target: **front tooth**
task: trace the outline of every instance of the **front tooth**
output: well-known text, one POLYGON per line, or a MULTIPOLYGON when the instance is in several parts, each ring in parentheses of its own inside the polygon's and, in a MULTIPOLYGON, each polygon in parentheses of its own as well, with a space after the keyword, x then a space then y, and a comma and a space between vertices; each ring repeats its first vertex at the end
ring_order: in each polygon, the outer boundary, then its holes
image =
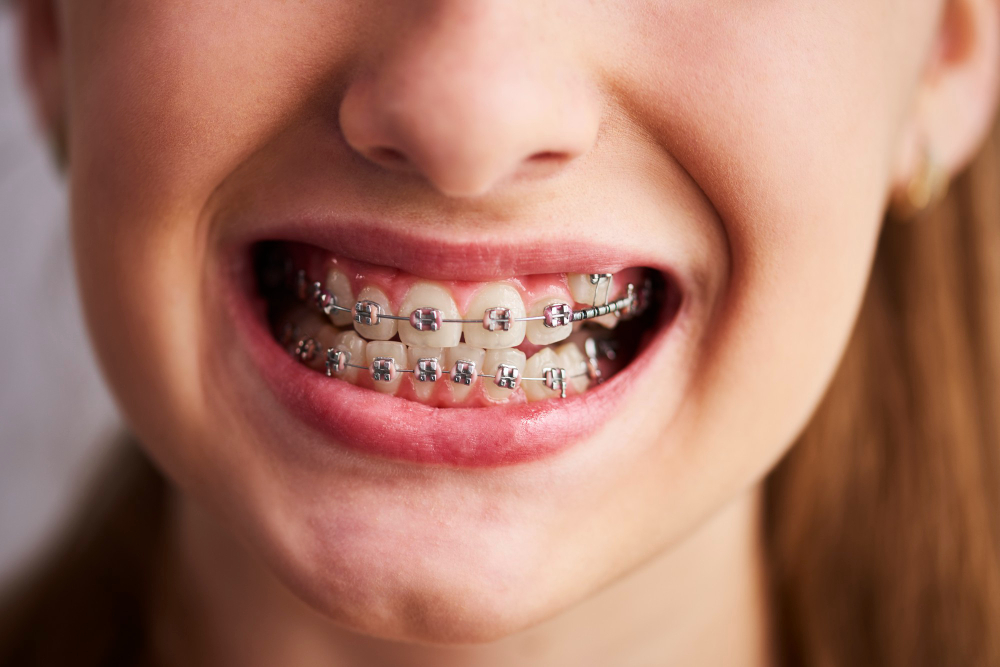
POLYGON ((483 373, 495 376, 491 379, 487 377, 483 379, 485 391, 492 399, 500 401, 508 399, 520 384, 520 379, 523 375, 526 364, 526 355, 518 349, 507 348, 486 351, 483 373), (499 368, 501 364, 514 367, 516 371, 516 375, 505 378, 497 378, 499 368))
POLYGON ((446 363, 449 376, 446 380, 451 389, 454 402, 464 401, 476 386, 478 379, 474 379, 467 384, 457 365, 460 362, 470 362, 474 364, 475 374, 481 373, 484 365, 486 352, 483 348, 475 347, 465 344, 446 349, 446 363))
POLYGON ((399 370, 407 367, 407 359, 406 348, 403 343, 391 341, 374 341, 368 343, 366 349, 366 358, 374 388, 382 393, 395 394, 402 381, 403 375, 399 370))
POLYGON ((444 349, 436 347, 413 346, 408 348, 407 352, 408 368, 415 370, 412 376, 414 392, 419 400, 426 401, 433 396, 439 382, 447 378, 449 369, 446 363, 444 349), (420 363, 421 359, 435 359, 437 363, 437 378, 433 379, 432 375, 421 372, 420 363))
MULTIPOLYGON (((432 319, 433 313, 428 312, 424 313, 418 312, 416 316, 424 330, 419 330, 412 325, 410 321, 399 321, 399 337, 402 342, 410 346, 454 347, 460 343, 462 332, 462 325, 454 322, 437 324, 432 319)), ((404 298, 399 310, 400 314, 409 316, 419 309, 432 309, 438 311, 440 319, 460 319, 461 315, 449 291, 437 284, 426 282, 418 282, 411 287, 404 298)))
MULTIPOLYGON (((354 329, 360 334, 369 340, 379 340, 383 341, 391 339, 397 332, 397 321, 393 319, 379 318, 377 324, 365 324, 358 321, 358 315, 355 311, 354 329)), ((357 302, 373 302, 379 305, 381 315, 394 315, 389 305, 389 299, 381 289, 373 286, 366 286, 358 293, 357 302)))
POLYGON ((588 365, 586 356, 573 341, 555 348, 556 355, 560 358, 569 378, 568 386, 573 389, 575 393, 583 393, 589 387, 590 381, 587 372, 588 365))
MULTIPOLYGON (((353 311, 355 300, 349 278, 342 271, 333 270, 328 273, 326 281, 326 289, 335 297, 337 305, 353 311)), ((353 321, 353 312, 335 311, 329 315, 330 320, 337 326, 349 326, 353 321)))
POLYGON ((524 321, 515 322, 514 318, 522 318, 526 316, 523 301, 517 289, 505 283, 493 283, 485 286, 472 298, 466 310, 465 319, 474 319, 478 321, 463 324, 463 331, 466 344, 487 349, 494 349, 515 347, 524 341, 526 326, 524 321), (482 321, 490 310, 496 308, 509 310, 509 320, 505 328, 498 324, 493 331, 489 331, 482 321))
MULTIPOLYGON (((366 356, 366 350, 368 342, 354 331, 347 331, 337 334, 334 338, 332 347, 347 352, 349 356, 348 363, 364 366, 369 363, 366 356)), ((356 384, 361 370, 356 368, 346 367, 343 371, 334 373, 334 376, 356 384)))
POLYGON ((613 289, 613 277, 605 277, 606 274, 572 274, 567 274, 568 286, 571 294, 575 301, 588 306, 595 305, 603 305, 609 299, 613 289), (592 282, 592 275, 600 276, 598 283, 592 282))
POLYGON ((529 401, 538 401, 558 396, 562 393, 557 390, 550 390, 541 379, 544 375, 545 369, 562 367, 564 361, 550 348, 544 348, 527 359, 524 371, 524 378, 539 378, 535 380, 526 380, 522 382, 522 386, 529 401))
MULTIPOLYGON (((526 323, 526 337, 532 343, 538 345, 545 345, 555 343, 565 339, 573 332, 572 324, 568 324, 552 327, 547 326, 543 320, 533 320, 526 323)), ((557 304, 566 304, 569 309, 568 299, 558 296, 546 296, 535 302, 528 311, 528 317, 543 316, 546 307, 557 304)))

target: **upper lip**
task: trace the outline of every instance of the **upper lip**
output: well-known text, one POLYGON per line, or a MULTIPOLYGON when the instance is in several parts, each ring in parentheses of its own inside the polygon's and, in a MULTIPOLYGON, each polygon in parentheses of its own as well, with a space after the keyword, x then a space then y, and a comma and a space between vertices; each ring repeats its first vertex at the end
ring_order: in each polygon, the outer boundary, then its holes
POLYGON ((439 229, 421 222, 321 215, 280 219, 251 218, 241 220, 235 227, 233 245, 244 248, 259 241, 272 240, 295 241, 315 246, 336 255, 393 268, 432 280, 489 281, 524 275, 562 272, 573 273, 615 272, 628 267, 648 267, 665 273, 682 294, 686 293, 684 277, 673 264, 656 255, 648 245, 625 236, 604 238, 556 238, 543 227, 526 232, 506 233, 502 225, 481 225, 457 234, 450 229, 439 229))

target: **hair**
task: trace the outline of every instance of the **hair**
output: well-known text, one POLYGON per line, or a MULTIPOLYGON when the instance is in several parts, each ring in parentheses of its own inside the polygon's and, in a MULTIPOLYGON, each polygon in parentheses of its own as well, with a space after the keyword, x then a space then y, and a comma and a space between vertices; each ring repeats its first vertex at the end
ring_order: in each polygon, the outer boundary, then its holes
POLYGON ((886 223, 882 231, 871 276, 853 336, 826 395, 793 449, 771 474, 766 485, 765 533, 781 638, 790 664, 900 667, 1000 665, 1000 335, 1000 125, 996 125, 974 162, 955 180, 946 199, 911 224, 886 223))
MULTIPOLYGON (((766 480, 765 540, 777 617, 777 637, 787 664, 823 667, 895 667, 1000 665, 1000 352, 1000 131, 996 126, 977 158, 954 182, 947 197, 915 223, 883 226, 872 273, 853 335, 825 397, 792 450, 766 480)), ((121 447, 98 481, 71 531, 31 577, 23 578, 0 607, 0 665, 126 665, 147 664, 152 592, 168 517, 170 486, 134 444, 121 447)))

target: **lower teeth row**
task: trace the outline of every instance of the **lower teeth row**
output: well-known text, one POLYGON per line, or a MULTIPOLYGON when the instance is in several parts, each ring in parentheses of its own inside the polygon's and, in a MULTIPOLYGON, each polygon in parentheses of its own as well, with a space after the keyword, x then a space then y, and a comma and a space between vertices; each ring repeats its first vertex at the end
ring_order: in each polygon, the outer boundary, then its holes
MULTIPOLYGON (((324 346, 314 336, 297 338, 294 327, 287 324, 281 339, 298 361, 311 367, 323 369, 328 377, 346 377, 353 371, 365 371, 377 389, 393 390, 405 374, 411 375, 415 385, 431 385, 443 381, 470 388, 480 379, 489 380, 496 389, 490 393, 494 399, 506 398, 525 383, 536 383, 564 399, 569 388, 581 393, 591 382, 600 383, 602 379, 598 358, 599 346, 594 339, 587 339, 586 356, 580 354, 575 342, 566 343, 553 354, 555 358, 564 360, 563 365, 546 365, 530 376, 524 375, 524 354, 516 350, 477 350, 463 345, 447 350, 456 358, 447 369, 442 359, 444 349, 433 356, 414 355, 409 347, 394 341, 367 341, 366 346, 382 346, 386 350, 395 349, 395 356, 382 355, 368 351, 368 361, 352 358, 352 353, 347 344, 324 346), (478 360, 472 356, 487 356, 500 354, 520 355, 520 363, 498 362, 494 359, 478 360), (414 368, 401 367, 396 360, 398 356, 412 359, 414 368), (491 372, 482 372, 487 367, 491 372), (579 357, 574 363, 573 356, 579 357)), ((533 398, 547 398, 540 392, 526 386, 524 391, 533 398)), ((434 352, 424 348, 422 352, 434 352)))

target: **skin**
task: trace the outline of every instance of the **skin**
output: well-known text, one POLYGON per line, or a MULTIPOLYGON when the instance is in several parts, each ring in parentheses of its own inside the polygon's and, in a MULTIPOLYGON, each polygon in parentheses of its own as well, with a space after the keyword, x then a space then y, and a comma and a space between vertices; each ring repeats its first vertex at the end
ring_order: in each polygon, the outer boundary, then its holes
POLYGON ((93 2, 22 2, 26 73, 43 127, 66 136, 75 251, 86 317, 105 373, 131 426, 180 491, 158 650, 185 664, 371 664, 376 656, 395 664, 616 664, 764 664, 772 659, 758 524, 761 479, 793 443, 823 394, 848 339, 867 280, 887 198, 913 175, 922 146, 930 146, 948 174, 969 161, 989 128, 996 104, 999 19, 994 0, 700 2, 450 1, 351 3, 329 1, 93 2), (657 356, 633 403, 585 442, 539 463, 487 471, 432 469, 371 459, 332 448, 285 411, 252 370, 220 303, 219 276, 236 215, 265 204, 269 211, 308 206, 403 221, 430 236, 593 238, 679 252, 694 282, 672 347, 657 356))

